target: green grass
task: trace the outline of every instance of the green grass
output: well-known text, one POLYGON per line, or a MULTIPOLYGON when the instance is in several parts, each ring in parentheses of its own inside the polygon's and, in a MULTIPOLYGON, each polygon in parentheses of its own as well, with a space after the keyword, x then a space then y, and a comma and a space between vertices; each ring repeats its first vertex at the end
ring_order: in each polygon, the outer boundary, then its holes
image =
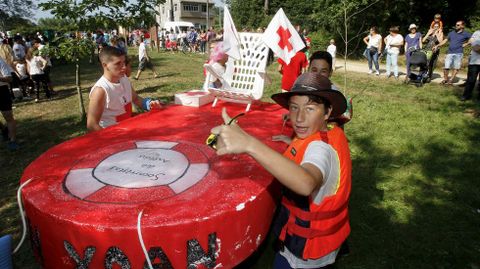
MULTIPOLYGON (((480 121, 478 117, 480 106, 473 102, 462 103, 457 99, 463 89, 430 84, 420 88, 394 81, 350 72, 347 94, 354 97, 354 118, 345 128, 350 143, 353 164, 352 193, 350 204, 352 232, 349 240, 351 254, 337 262, 337 268, 480 268, 480 181, 477 163, 480 159, 480 121)), ((18 137, 22 148, 16 152, 10 152, 0 146, 1 184, 4 190, 0 196, 0 235, 12 233, 18 241, 21 232, 15 198, 18 181, 25 167, 52 146, 85 133, 85 124, 78 115, 78 105, 74 85, 74 66, 57 64, 54 68, 52 77, 60 94, 54 101, 36 103, 30 102, 17 103, 14 111, 18 124, 18 137)), ((155 80, 149 71, 144 72, 139 81, 133 81, 136 90, 143 96, 153 96, 172 100, 174 93, 201 87, 203 82, 202 65, 205 59, 201 56, 165 53, 152 53, 161 78, 155 80)), ((101 74, 99 67, 85 62, 82 66, 82 83, 85 99, 88 100, 88 90, 101 74)), ((270 268, 272 255, 271 247, 267 245, 243 267, 270 268)), ((27 241, 19 254, 14 256, 15 268, 37 268, 27 241)), ((280 89, 280 77, 273 64, 269 70, 274 83, 266 87, 263 101, 271 101, 269 96, 280 89)), ((332 79, 343 88, 343 78, 340 70, 332 79)))

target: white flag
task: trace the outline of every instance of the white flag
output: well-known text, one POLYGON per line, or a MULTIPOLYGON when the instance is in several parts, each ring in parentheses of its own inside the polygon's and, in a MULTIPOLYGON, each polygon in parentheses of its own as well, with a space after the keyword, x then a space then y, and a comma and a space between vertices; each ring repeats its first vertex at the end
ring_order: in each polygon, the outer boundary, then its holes
POLYGON ((300 36, 288 19, 285 14, 282 8, 280 8, 268 26, 264 33, 262 38, 264 43, 280 58, 287 64, 289 64, 291 59, 295 56, 296 53, 305 47, 305 45, 300 36))
POLYGON ((223 46, 224 51, 225 49, 226 54, 236 60, 240 59, 240 39, 231 16, 227 7, 225 5, 224 10, 224 23, 223 46))

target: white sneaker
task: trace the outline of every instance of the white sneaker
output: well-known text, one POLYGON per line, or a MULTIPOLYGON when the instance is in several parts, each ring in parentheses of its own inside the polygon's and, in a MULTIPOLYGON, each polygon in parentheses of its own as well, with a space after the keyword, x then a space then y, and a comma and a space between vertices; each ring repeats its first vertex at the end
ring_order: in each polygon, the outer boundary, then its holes
POLYGON ((370 70, 369 69, 368 74, 372 74, 373 72, 374 71, 370 70))
POLYGON ((380 74, 380 72, 378 71, 376 71, 376 75, 379 76, 380 74))

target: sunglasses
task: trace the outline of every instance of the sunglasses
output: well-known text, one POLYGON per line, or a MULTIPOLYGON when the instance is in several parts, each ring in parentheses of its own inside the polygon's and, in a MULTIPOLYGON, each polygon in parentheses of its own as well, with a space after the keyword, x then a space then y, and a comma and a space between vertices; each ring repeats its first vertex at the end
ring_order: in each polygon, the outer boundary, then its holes
MULTIPOLYGON (((216 134, 210 134, 207 139, 205 144, 212 148, 216 150, 216 144, 218 140, 218 135, 216 134)), ((238 118, 245 115, 245 113, 240 113, 232 118, 226 125, 230 125, 238 118)))

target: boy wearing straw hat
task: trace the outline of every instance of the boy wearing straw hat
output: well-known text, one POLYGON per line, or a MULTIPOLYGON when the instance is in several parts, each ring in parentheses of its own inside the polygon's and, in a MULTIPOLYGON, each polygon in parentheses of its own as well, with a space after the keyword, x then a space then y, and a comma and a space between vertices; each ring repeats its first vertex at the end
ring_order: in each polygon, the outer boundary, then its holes
MULTIPOLYGON (((273 175, 284 187, 282 202, 273 229, 281 245, 274 259, 274 268, 322 268, 334 263, 340 247, 350 233, 348 213, 348 204, 351 186, 351 161, 347 139, 339 127, 327 125, 328 117, 341 115, 346 110, 346 101, 342 93, 331 89, 332 85, 329 79, 318 73, 307 72, 301 75, 295 82, 290 92, 274 94, 271 98, 283 107, 288 109, 294 132, 294 139, 283 155, 272 149, 244 131, 236 124, 215 127, 212 131, 220 137, 216 146, 218 155, 247 153, 273 175)), ((222 115, 226 123, 230 118, 224 109, 222 115)))

